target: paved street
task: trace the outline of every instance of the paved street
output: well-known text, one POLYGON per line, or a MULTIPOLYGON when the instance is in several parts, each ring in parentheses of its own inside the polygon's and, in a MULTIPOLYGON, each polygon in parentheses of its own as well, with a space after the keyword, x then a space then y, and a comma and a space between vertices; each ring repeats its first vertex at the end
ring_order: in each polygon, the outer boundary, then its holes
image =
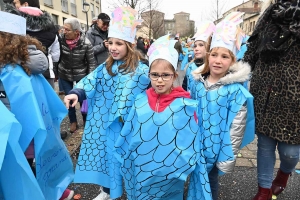
MULTIPOLYGON (((219 200, 250 200, 255 195, 257 190, 256 169, 256 160, 257 142, 256 137, 253 142, 241 150, 239 156, 237 160, 235 171, 234 173, 223 175, 225 176, 220 177, 220 189, 219 200)), ((278 200, 299 200, 300 198, 299 186, 300 182, 300 174, 294 172, 290 178, 288 186, 284 192, 276 199, 278 200)), ((77 112, 77 116, 79 121, 80 129, 73 134, 69 134, 65 142, 69 151, 72 156, 73 161, 75 166, 78 152, 78 148, 80 144, 83 130, 82 127, 82 120, 79 112, 77 112)), ((81 194, 81 200, 90 200, 94 198, 98 195, 99 187, 95 185, 89 184, 71 184, 70 186, 75 192, 75 194, 81 194)), ((62 124, 62 130, 67 131, 69 124, 66 118, 62 124)), ((182 82, 184 72, 179 70, 179 81, 176 83, 177 85, 182 82)), ((278 153, 277 157, 274 174, 276 173, 279 166, 278 153)), ((125 194, 118 200, 126 200, 126 196, 125 194)), ((300 169, 300 162, 295 169, 300 169)))

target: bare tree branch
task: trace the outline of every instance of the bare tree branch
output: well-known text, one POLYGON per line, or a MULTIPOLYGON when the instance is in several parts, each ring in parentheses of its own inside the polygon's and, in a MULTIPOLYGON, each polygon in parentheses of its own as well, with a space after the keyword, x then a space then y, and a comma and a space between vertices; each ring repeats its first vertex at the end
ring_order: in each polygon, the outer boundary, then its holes
POLYGON ((229 3, 228 4, 228 0, 210 0, 211 6, 208 6, 212 9, 206 9, 206 15, 207 20, 214 21, 218 20, 218 19, 222 18, 223 13, 225 12, 229 3))
POLYGON ((145 0, 146 2, 147 11, 143 12, 141 15, 142 19, 144 20, 142 24, 142 29, 149 38, 156 38, 162 35, 164 30, 164 13, 163 13, 158 10, 159 8, 159 3, 161 3, 161 0, 145 0))

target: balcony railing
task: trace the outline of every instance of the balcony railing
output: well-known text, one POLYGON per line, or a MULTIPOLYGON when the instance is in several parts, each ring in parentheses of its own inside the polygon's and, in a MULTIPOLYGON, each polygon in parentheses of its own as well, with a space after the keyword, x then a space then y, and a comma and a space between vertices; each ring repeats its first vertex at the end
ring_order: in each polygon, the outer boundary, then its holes
POLYGON ((71 15, 76 16, 77 16, 77 14, 76 5, 73 3, 71 3, 71 15))
POLYGON ((61 0, 62 10, 64 12, 68 13, 68 1, 66 0, 61 0))
POLYGON ((48 6, 53 6, 52 0, 44 0, 44 4, 48 6))

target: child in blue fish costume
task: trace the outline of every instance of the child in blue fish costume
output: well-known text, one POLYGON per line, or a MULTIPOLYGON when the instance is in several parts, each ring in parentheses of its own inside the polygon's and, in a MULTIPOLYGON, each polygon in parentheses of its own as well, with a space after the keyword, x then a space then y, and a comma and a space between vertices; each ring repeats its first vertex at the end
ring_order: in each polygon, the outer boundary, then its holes
MULTIPOLYGON (((205 64, 192 72, 194 80, 191 90, 191 94, 192 98, 199 101, 198 112, 200 133, 202 137, 205 160, 207 164, 207 168, 212 194, 214 200, 218 199, 218 175, 221 174, 232 172, 234 168, 236 159, 239 149, 251 142, 254 138, 254 122, 253 97, 243 85, 244 82, 250 79, 250 67, 247 63, 236 62, 235 54, 240 46, 236 41, 240 41, 237 35, 237 25, 241 22, 240 18, 243 13, 235 12, 216 25, 216 31, 214 31, 210 45, 210 50, 207 58, 205 64)), ((199 184, 197 171, 193 171, 190 184, 193 186, 199 184)))
POLYGON ((186 91, 190 91, 190 87, 189 78, 191 74, 192 71, 196 69, 200 66, 204 64, 204 62, 207 52, 207 42, 215 28, 215 25, 211 22, 202 22, 197 29, 197 33, 194 36, 194 45, 193 49, 194 55, 194 59, 185 66, 185 69, 186 73, 183 81, 182 86, 186 91))
POLYGON ((72 191, 66 189, 73 179, 73 165, 69 153, 60 137, 60 125, 67 112, 66 108, 50 85, 43 76, 39 74, 48 69, 48 61, 43 52, 44 49, 39 41, 26 35, 26 22, 25 18, 4 12, 0 12, 0 21, 1 25, 0 32, 0 95, 1 110, 0 125, 1 145, 0 158, 4 156, 0 172, 0 199, 22 199, 26 200, 33 199, 60 199, 65 190, 66 191, 71 195, 66 199, 72 199, 72 191), (35 167, 31 170, 26 157, 31 159, 35 158, 35 167), (30 147, 32 151, 32 157, 25 156, 23 152, 27 152, 30 147), (34 145, 30 146, 29 145, 34 139, 34 145))
MULTIPOLYGON (((187 177, 195 168, 197 162, 204 162, 200 140, 199 129, 195 115, 198 105, 197 101, 190 99, 190 94, 180 87, 173 88, 173 83, 178 76, 176 70, 178 59, 178 54, 174 47, 174 40, 170 40, 168 35, 160 38, 153 43, 148 51, 150 68, 149 76, 151 80, 152 87, 145 92, 137 96, 115 145, 116 150, 115 154, 121 164, 121 173, 123 177, 128 200, 158 199, 169 200, 178 200, 183 199, 184 188, 184 184, 187 177)), ((199 184, 195 191, 202 195, 197 199, 210 199, 210 193, 209 184, 207 181, 205 186, 199 184)), ((207 180, 206 165, 200 165, 201 169, 203 173, 201 179, 203 183, 207 180)))
POLYGON ((74 102, 70 105, 74 107, 77 102, 87 99, 88 103, 88 108, 87 119, 75 173, 75 183, 93 183, 103 186, 103 190, 96 199, 107 198, 119 198, 122 194, 122 177, 120 173, 120 164, 116 159, 113 154, 116 139, 118 138, 124 123, 127 119, 130 110, 136 96, 145 91, 150 82, 148 76, 149 67, 139 61, 139 55, 134 48, 133 44, 135 36, 136 26, 139 22, 134 20, 136 12, 132 9, 127 7, 122 7, 115 10, 112 15, 113 24, 110 28, 108 34, 108 49, 110 54, 107 60, 77 84, 75 89, 71 90, 69 94, 65 98, 66 107, 69 107, 71 99, 74 102))

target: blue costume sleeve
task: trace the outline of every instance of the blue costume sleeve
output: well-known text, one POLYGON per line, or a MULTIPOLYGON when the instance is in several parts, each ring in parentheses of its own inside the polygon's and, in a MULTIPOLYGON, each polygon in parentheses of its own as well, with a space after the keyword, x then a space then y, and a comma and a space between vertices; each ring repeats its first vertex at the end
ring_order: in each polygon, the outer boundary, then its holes
POLYGON ((22 126, 22 131, 19 140, 20 146, 24 152, 33 138, 35 143, 36 174, 36 178, 43 193, 46 199, 59 199, 63 192, 73 179, 73 165, 69 153, 60 137, 60 126, 61 122, 66 115, 67 111, 64 105, 52 88, 42 75, 34 75, 28 76, 20 66, 16 66, 6 65, 1 71, 1 75, 0 77, 10 102, 11 111, 22 126))
POLYGON ((79 88, 75 88, 73 89, 68 93, 71 94, 76 94, 78 97, 78 102, 81 102, 86 99, 86 95, 84 90, 79 88))
POLYGON ((120 164, 112 153, 114 149, 115 141, 122 129, 123 123, 127 118, 135 97, 139 94, 145 91, 150 81, 148 77, 149 66, 139 63, 135 71, 127 74, 119 72, 119 66, 124 63, 120 61, 115 61, 112 67, 112 71, 115 75, 111 77, 106 68, 106 63, 104 63, 97 68, 90 74, 81 80, 75 87, 85 90, 88 106, 88 110, 86 124, 83 137, 75 175, 75 182, 80 183, 92 183, 101 185, 110 188, 110 194, 111 198, 116 198, 122 195, 122 178, 119 170, 120 164))

